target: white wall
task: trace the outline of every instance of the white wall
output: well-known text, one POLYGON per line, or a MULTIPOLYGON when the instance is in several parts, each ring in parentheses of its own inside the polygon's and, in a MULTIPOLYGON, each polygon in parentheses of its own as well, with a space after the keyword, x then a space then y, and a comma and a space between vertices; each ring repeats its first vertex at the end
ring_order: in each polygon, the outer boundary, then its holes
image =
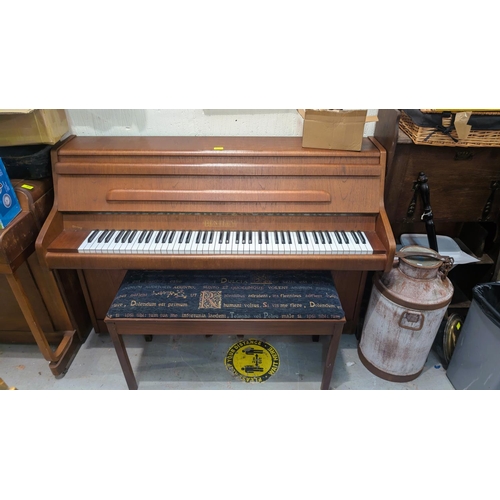
MULTIPOLYGON (((158 135, 195 136, 302 136, 302 119, 295 109, 261 110, 257 109, 245 110, 219 110, 185 109, 164 110, 160 109, 98 110, 86 110, 71 109, 66 110, 70 127, 71 133, 81 136, 154 136, 158 135)), ((370 123, 365 126, 365 136, 373 134, 374 123, 370 123)), ((377 110, 368 110, 368 114, 377 115, 377 110)))

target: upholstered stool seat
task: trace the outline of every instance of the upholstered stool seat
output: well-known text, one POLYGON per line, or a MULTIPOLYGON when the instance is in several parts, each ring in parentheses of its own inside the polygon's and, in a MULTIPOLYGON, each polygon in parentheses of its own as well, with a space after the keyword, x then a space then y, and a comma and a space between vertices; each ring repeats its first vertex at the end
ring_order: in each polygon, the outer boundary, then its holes
POLYGON ((148 271, 134 270, 127 272, 105 319, 129 388, 136 390, 137 386, 124 345, 122 335, 132 334, 151 335, 207 335, 250 334, 254 336, 265 335, 332 335, 321 388, 328 388, 333 370, 333 364, 345 319, 343 310, 330 271, 148 271))

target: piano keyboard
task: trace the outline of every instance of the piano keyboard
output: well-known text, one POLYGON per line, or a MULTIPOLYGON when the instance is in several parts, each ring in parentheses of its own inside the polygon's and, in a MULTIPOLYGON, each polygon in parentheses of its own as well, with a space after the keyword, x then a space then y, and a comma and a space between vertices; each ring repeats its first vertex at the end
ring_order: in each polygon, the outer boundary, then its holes
POLYGON ((260 254, 267 255, 274 254, 291 255, 312 254, 316 255, 329 254, 372 254, 373 250, 365 234, 361 231, 232 231, 144 230, 93 230, 78 248, 78 253, 129 254, 243 254, 260 254))

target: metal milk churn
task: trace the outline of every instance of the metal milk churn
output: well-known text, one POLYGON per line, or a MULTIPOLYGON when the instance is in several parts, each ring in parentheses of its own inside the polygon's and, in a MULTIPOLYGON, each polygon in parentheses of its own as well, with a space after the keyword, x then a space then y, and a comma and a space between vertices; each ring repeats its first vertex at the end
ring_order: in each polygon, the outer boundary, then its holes
POLYGON ((391 272, 375 275, 358 351, 360 359, 366 368, 382 379, 397 382, 406 382, 417 378, 422 371, 444 315, 453 295, 453 287, 447 275, 453 264, 453 258, 443 256, 431 249, 415 245, 400 248, 396 256, 395 264, 391 272))

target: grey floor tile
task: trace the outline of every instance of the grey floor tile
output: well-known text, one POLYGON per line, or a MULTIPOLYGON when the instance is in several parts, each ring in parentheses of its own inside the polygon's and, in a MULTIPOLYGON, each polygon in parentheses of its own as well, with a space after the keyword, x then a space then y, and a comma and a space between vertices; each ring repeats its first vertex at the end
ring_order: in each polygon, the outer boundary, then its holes
MULTIPOLYGON (((132 336, 125 339, 131 363, 141 390, 318 390, 321 382, 323 361, 326 355, 327 339, 321 337, 319 342, 313 342, 310 337, 258 337, 276 348, 280 356, 280 366, 277 373, 263 383, 246 383, 229 372, 224 365, 224 359, 229 348, 240 339, 235 336, 167 336, 155 337, 152 342, 146 342, 142 336, 132 336)), ((9 385, 21 390, 126 390, 127 386, 109 335, 98 335, 92 332, 76 356, 67 374, 55 379, 35 345, 14 345, 0 344, 0 376, 9 385)), ((404 383, 396 383, 383 380, 370 373, 361 363, 358 356, 356 337, 343 334, 340 345, 330 389, 341 390, 453 390, 435 352, 431 351, 423 372, 415 381, 404 383)))

